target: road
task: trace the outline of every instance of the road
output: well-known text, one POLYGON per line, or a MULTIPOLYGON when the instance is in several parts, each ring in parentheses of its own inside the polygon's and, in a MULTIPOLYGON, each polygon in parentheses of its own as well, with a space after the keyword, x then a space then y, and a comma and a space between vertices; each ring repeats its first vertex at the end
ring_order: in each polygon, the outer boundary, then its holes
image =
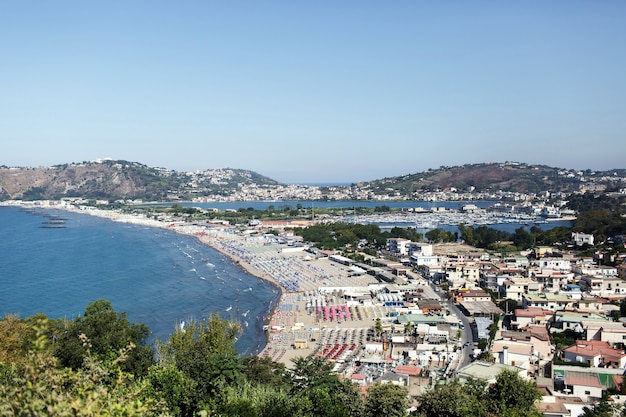
POLYGON ((429 284, 429 288, 432 290, 432 294, 435 298, 439 298, 444 306, 448 309, 450 313, 456 316, 463 327, 460 341, 462 354, 460 359, 456 364, 456 370, 470 363, 472 360, 470 356, 472 354, 474 346, 473 344, 476 339, 473 333, 473 327, 471 324, 470 319, 463 314, 455 304, 442 295, 439 286, 428 280, 429 284))

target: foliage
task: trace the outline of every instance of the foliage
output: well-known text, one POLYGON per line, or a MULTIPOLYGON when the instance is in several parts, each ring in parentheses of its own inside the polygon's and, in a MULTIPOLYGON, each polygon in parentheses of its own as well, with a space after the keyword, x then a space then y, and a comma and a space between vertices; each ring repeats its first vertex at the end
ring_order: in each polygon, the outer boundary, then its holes
POLYGON ((0 322, 0 346, 0 363, 17 363, 23 360, 28 349, 28 334, 31 329, 27 324, 20 320, 17 315, 6 315, 0 322))
POLYGON ((456 380, 446 383, 438 384, 420 397, 417 414, 423 417, 432 417, 445 415, 454 417, 485 416, 521 416, 538 417, 542 415, 534 406, 535 401, 542 397, 534 382, 526 381, 513 371, 505 370, 496 377, 496 383, 488 387, 486 383, 472 379, 463 384, 456 380))
POLYGON ((146 378, 147 384, 147 394, 152 398, 164 400, 170 412, 174 416, 193 416, 197 407, 199 399, 196 394, 196 383, 194 381, 172 365, 162 365, 158 364, 151 367, 146 378))
POLYGON ((460 238, 468 244, 480 248, 488 248, 499 242, 512 240, 510 235, 507 231, 502 231, 482 225, 477 227, 463 225, 461 223, 458 227, 461 233, 460 238))
POLYGON ((99 360, 109 361, 115 358, 120 350, 131 344, 135 346, 128 358, 122 365, 123 370, 132 373, 136 376, 144 376, 154 361, 154 353, 151 347, 145 342, 150 332, 145 324, 130 324, 125 313, 115 312, 110 302, 102 298, 87 305, 83 316, 67 322, 57 336, 54 348, 55 355, 60 361, 61 365, 76 369, 81 367, 88 351, 99 360), (89 338, 89 345, 85 345, 81 340, 81 334, 89 338))
MULTIPOLYGON (((115 359, 107 363, 97 360, 87 348, 83 367, 77 370, 59 368, 57 359, 50 354, 48 335, 46 331, 47 323, 43 322, 36 329, 37 337, 32 348, 26 354, 26 361, 4 368, 0 384, 0 415, 30 416, 43 415, 68 416, 163 416, 168 415, 164 405, 146 394, 146 385, 140 381, 135 381, 132 375, 122 371, 121 366, 129 357, 131 347, 121 350, 115 359)), ((89 340, 83 337, 83 343, 88 346, 89 340)))
POLYGON ((170 365, 181 371, 183 375, 194 382, 195 392, 199 399, 206 399, 213 398, 218 391, 227 386, 240 384, 243 380, 243 366, 238 357, 234 344, 241 329, 238 324, 221 319, 215 312, 204 321, 192 321, 183 329, 177 329, 166 343, 157 341, 157 350, 161 363, 165 366, 170 365))
POLYGON ((449 231, 440 228, 436 228, 427 232, 426 232, 425 236, 428 241, 432 243, 443 243, 454 242, 458 240, 458 233, 449 231))
POLYGON ((273 361, 270 357, 248 356, 243 359, 244 373, 248 381, 259 384, 280 388, 286 388, 290 386, 290 379, 286 373, 286 366, 282 363, 273 361))
POLYGON ((360 240, 365 240, 372 248, 381 249, 386 246, 386 242, 389 237, 394 237, 388 232, 381 232, 380 226, 372 224, 367 225, 347 223, 330 223, 326 224, 318 224, 295 231, 298 235, 302 236, 305 241, 316 242, 316 246, 328 249, 339 249, 348 246, 356 248, 360 240))
POLYGON ((476 381, 463 385, 456 379, 447 384, 438 384, 422 395, 419 399, 419 405, 417 409, 418 415, 425 417, 447 416, 454 417, 479 417, 488 415, 486 400, 486 384, 476 381))
POLYGON ((604 398, 599 402, 591 407, 583 406, 583 412, 579 417, 612 417, 618 415, 624 415, 623 408, 621 414, 618 414, 619 409, 619 405, 617 404, 614 405, 610 403, 604 398))
POLYGON ((409 408, 407 388, 393 384, 382 384, 378 383, 369 387, 368 394, 365 404, 365 415, 373 417, 384 416, 392 417, 396 416, 399 417, 406 415, 406 410, 409 408))
POLYGON ((536 383, 522 379, 518 374, 510 370, 504 370, 497 376, 495 384, 488 389, 488 403, 492 411, 501 415, 509 415, 512 411, 515 415, 536 416, 541 416, 541 413, 533 407, 535 401, 541 399, 541 393, 537 388, 536 383))
POLYGON ((523 250, 527 249, 532 248, 534 241, 533 237, 525 228, 521 227, 517 228, 511 238, 511 239, 518 250, 523 250))
POLYGON ((574 345, 576 341, 580 339, 582 336, 575 331, 571 329, 566 329, 560 332, 555 332, 551 333, 551 341, 555 346, 557 350, 562 350, 566 348, 574 345))
POLYGON ((300 357, 293 359, 294 365, 292 381, 292 392, 295 393, 314 388, 323 388, 336 389, 339 385, 339 379, 336 374, 332 371, 333 365, 321 356, 309 356, 307 357, 300 357))

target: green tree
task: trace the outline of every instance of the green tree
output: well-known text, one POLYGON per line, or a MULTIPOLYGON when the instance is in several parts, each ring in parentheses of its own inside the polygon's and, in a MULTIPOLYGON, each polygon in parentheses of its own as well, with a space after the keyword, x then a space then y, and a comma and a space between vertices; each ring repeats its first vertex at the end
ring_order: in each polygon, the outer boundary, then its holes
POLYGON ((254 383, 280 388, 286 388, 290 386, 290 379, 287 374, 285 365, 282 363, 273 361, 270 357, 260 357, 255 355, 245 357, 242 362, 244 367, 244 372, 247 380, 254 383))
POLYGON ((214 398, 216 393, 228 386, 241 384, 244 379, 243 366, 237 354, 234 344, 241 329, 240 325, 220 318, 216 312, 204 321, 192 321, 183 329, 178 329, 172 334, 167 342, 163 343, 157 340, 157 351, 163 365, 173 365, 194 382, 197 395, 203 401, 208 401, 214 398))
POLYGON ((227 387, 219 393, 219 397, 215 405, 211 411, 213 415, 224 417, 290 417, 294 416, 313 417, 313 416, 304 411, 312 406, 310 402, 306 397, 295 396, 274 387, 246 382, 238 387, 227 387))
POLYGON ((517 415, 532 416, 541 416, 541 414, 534 406, 535 401, 541 398, 541 393, 534 382, 528 381, 522 378, 516 373, 510 370, 503 370, 496 378, 496 383, 490 387, 488 392, 489 406, 493 412, 502 415, 513 412, 517 415))
POLYGON ((306 357, 300 357, 293 359, 294 365, 292 376, 292 392, 295 393, 314 388, 320 388, 335 389, 339 387, 339 379, 333 371, 333 365, 322 357, 316 356, 310 356, 306 357))
POLYGON ((87 347, 82 367, 78 369, 60 368, 57 359, 51 353, 47 331, 48 323, 43 322, 35 327, 36 337, 32 348, 26 354, 27 359, 20 365, 13 364, 3 370, 0 380, 0 416, 42 416, 51 415, 64 417, 101 416, 168 416, 166 406, 148 395, 147 385, 143 381, 135 379, 133 375, 123 371, 121 365, 129 358, 132 351, 132 345, 120 350, 114 359, 103 363, 92 355, 89 346, 90 340, 83 335, 80 341, 87 347))
POLYGON ((448 383, 441 383, 436 385, 431 389, 424 393, 419 399, 419 404, 417 408, 418 415, 425 417, 436 417, 440 416, 459 417, 471 417, 475 416, 479 417, 488 415, 487 405, 485 401, 487 392, 487 384, 476 380, 471 380, 465 385, 461 384, 457 378, 448 383))
POLYGON ((167 365, 163 366, 158 364, 151 367, 146 378, 148 385, 148 390, 149 396, 155 399, 163 399, 172 415, 178 417, 193 417, 196 410, 199 400, 196 395, 196 383, 182 372, 172 365, 167 365))
POLYGON ((382 322, 380 318, 376 318, 375 324, 375 328, 374 329, 377 337, 379 340, 382 334, 383 330, 382 322))
POLYGON ((377 417, 381 416, 392 417, 400 417, 406 415, 406 411, 409 407, 407 388, 393 384, 382 384, 378 383, 369 387, 367 397, 365 403, 365 408, 366 416, 377 417))
POLYGON ((122 368, 138 377, 146 375, 149 368, 154 362, 154 353, 152 347, 145 342, 150 333, 148 327, 144 324, 131 324, 124 313, 115 312, 109 301, 101 299, 88 304, 83 315, 72 321, 67 322, 65 328, 59 332, 54 348, 55 355, 60 361, 61 365, 76 369, 81 368, 88 349, 98 360, 112 360, 118 356, 120 350, 132 344, 134 348, 127 359, 123 364, 122 368), (82 334, 89 340, 89 344, 85 345, 80 338, 82 334))
POLYGON ((522 250, 530 248, 533 246, 533 237, 525 228, 521 227, 517 228, 512 236, 513 243, 517 248, 518 250, 522 250))

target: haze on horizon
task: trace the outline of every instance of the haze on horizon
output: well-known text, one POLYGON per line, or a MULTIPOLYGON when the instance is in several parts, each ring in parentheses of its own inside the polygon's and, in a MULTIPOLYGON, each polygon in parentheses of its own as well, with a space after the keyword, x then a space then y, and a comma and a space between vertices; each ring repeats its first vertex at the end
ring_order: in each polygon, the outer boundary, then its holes
POLYGON ((131 2, 0 2, 0 138, 2 145, 0 165, 36 167, 110 157, 183 171, 225 167, 248 169, 285 183, 355 182, 413 173, 445 165, 513 161, 567 168, 605 170, 624 167, 626 120, 626 55, 621 52, 626 41, 625 1, 435 2, 400 1, 391 3, 366 1, 326 2, 169 2, 140 0, 131 2))

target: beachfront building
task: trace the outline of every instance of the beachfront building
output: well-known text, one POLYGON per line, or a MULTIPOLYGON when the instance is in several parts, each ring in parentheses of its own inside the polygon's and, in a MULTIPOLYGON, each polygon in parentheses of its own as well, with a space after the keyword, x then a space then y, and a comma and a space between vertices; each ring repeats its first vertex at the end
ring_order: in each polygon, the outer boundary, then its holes
POLYGON ((409 254, 408 247, 410 243, 412 243, 409 239, 401 238, 388 238, 386 244, 387 242, 387 250, 392 254, 398 257, 408 256, 409 254))
POLYGON ((386 250, 389 255, 399 258, 409 258, 414 256, 418 257, 423 256, 429 257, 434 255, 433 244, 417 243, 405 238, 388 238, 386 244, 386 250))
POLYGON ((623 322, 600 322, 593 321, 584 323, 585 329, 585 340, 589 341, 593 340, 605 342, 613 346, 623 347, 626 343, 626 328, 623 322))
POLYGON ((519 367, 526 370, 528 375, 539 376, 545 375, 550 363, 553 358, 553 351, 554 347, 551 343, 548 331, 545 326, 539 325, 530 325, 520 330, 503 330, 500 334, 500 338, 492 342, 491 351, 496 362, 499 363, 519 367))
POLYGON ((530 266, 535 266, 541 269, 564 272, 572 271, 572 265, 573 261, 571 258, 562 256, 547 256, 538 259, 533 262, 530 266))
POLYGON ((613 304, 609 304, 608 300, 602 298, 594 297, 586 297, 575 301, 574 307, 575 311, 583 313, 593 313, 602 316, 610 316, 611 306, 619 310, 619 306, 614 306, 613 304))
POLYGON ((510 370, 516 373, 520 377, 524 379, 529 379, 527 370, 517 366, 508 365, 500 363, 496 363, 480 361, 475 361, 463 367, 457 372, 457 376, 460 381, 464 383, 470 380, 478 380, 483 381, 489 384, 495 384, 497 381, 497 377, 503 370, 510 370))
POLYGON ((425 255, 413 253, 410 257, 410 262, 415 265, 430 268, 434 270, 441 271, 442 269, 442 265, 446 262, 447 258, 442 256, 432 254, 430 255, 425 255))
POLYGON ((586 368, 578 366, 564 365, 555 365, 554 370, 554 387, 556 391, 563 392, 573 397, 578 397, 583 401, 589 403, 601 399, 605 392, 618 388, 623 380, 623 369, 603 368, 594 367, 586 368))
POLYGON ((469 289, 466 288, 457 290, 454 294, 453 301, 458 304, 466 302, 491 301, 491 296, 484 290, 480 288, 469 289))
POLYGON ((530 263, 527 257, 523 256, 510 256, 505 258, 500 262, 504 265, 504 269, 518 273, 525 270, 529 267, 530 263))
POLYGON ((500 289, 504 284, 504 282, 510 279, 512 275, 504 274, 500 274, 481 272, 480 277, 480 287, 485 288, 497 293, 501 290, 500 289))
POLYGON ((580 285, 570 284, 566 284, 561 286, 561 293, 566 295, 573 299, 577 300, 581 300, 583 297, 583 293, 581 288, 580 285))
POLYGON ((524 340, 505 340, 501 339, 492 342, 491 353, 495 356, 496 362, 507 365, 517 366, 526 370, 527 371, 531 371, 531 365, 533 362, 534 348, 532 344, 524 340))

